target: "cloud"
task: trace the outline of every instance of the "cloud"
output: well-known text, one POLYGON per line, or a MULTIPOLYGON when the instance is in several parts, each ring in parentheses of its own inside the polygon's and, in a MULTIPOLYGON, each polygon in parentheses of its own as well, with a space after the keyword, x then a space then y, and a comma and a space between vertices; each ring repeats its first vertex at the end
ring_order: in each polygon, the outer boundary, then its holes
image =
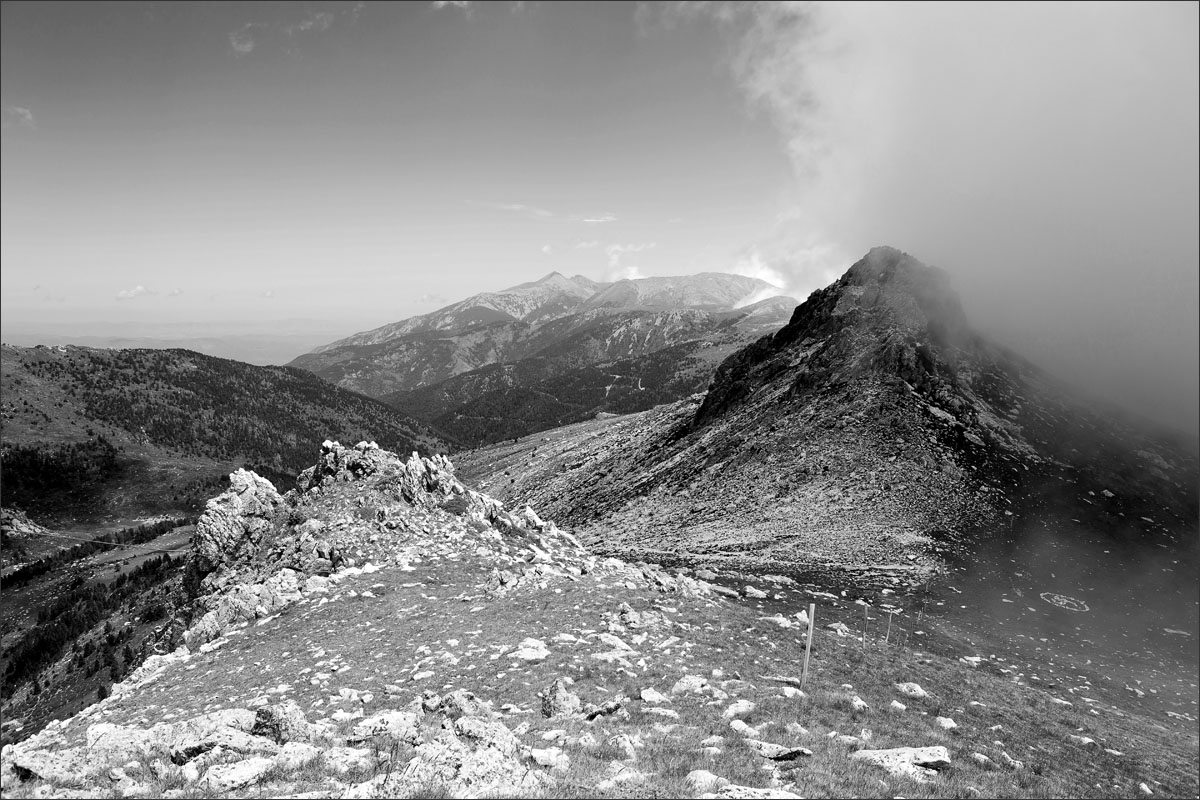
MULTIPOLYGON (((230 45, 236 55, 240 57, 252 53, 264 42, 274 41, 275 45, 287 50, 294 46, 280 39, 292 40, 301 35, 324 33, 331 28, 336 19, 335 12, 311 12, 306 16, 294 21, 265 22, 261 21, 249 21, 227 35, 230 45)), ((349 14, 351 25, 356 21, 364 6, 358 3, 356 6, 338 8, 337 13, 349 14)))
POLYGON ((432 0, 431 7, 436 10, 440 10, 449 7, 456 8, 464 12, 465 16, 469 18, 473 11, 474 3, 469 0, 432 0))
POLYGON ((552 247, 550 244, 546 244, 540 249, 543 253, 548 255, 552 253, 552 247))
POLYGON ((432 304, 441 305, 447 303, 447 298, 442 295, 434 293, 429 293, 421 295, 417 300, 417 303, 425 305, 432 304))
POLYGON ((275 297, 275 293, 273 289, 268 289, 263 292, 262 297, 266 299, 272 299, 275 297))
POLYGON ((588 224, 601 224, 616 221, 617 217, 610 213, 605 213, 599 215, 587 216, 577 215, 572 217, 572 221, 576 221, 588 224))
POLYGON ((229 34, 229 41, 232 48, 237 55, 245 55, 250 53, 256 48, 256 41, 253 34, 254 30, 264 26, 260 23, 249 22, 229 34))
POLYGON ((494 208, 500 210, 523 214, 529 216, 539 218, 551 218, 555 216, 551 211, 534 206, 523 204, 499 203, 501 204, 490 204, 494 208))
POLYGON ((662 22, 657 32, 684 24, 710 24, 728 44, 727 67, 751 109, 764 112, 781 135, 793 172, 774 230, 747 250, 772 269, 785 271, 792 293, 836 264, 835 276, 874 245, 891 244, 949 272, 975 325, 1078 385, 1195 431, 1200 393, 1200 314, 1196 220, 1200 215, 1200 76, 1195 67, 1200 44, 1197 4, 829 4, 708 3, 642 7, 641 16, 662 22))
MULTIPOLYGON (((314 32, 323 32, 329 29, 334 20, 334 14, 326 12, 315 12, 299 22, 283 26, 283 32, 290 37, 301 33, 314 32)), ((356 14, 362 9, 355 7, 351 12, 356 14)))
POLYGON ((179 288, 174 288, 168 292, 166 296, 173 297, 183 295, 183 291, 179 288))
POLYGON ((37 129, 35 117, 30 109, 18 106, 5 104, 0 111, 0 130, 27 130, 32 131, 37 129))
POLYGON ((650 242, 651 243, 627 244, 613 243, 605 246, 604 251, 608 257, 610 267, 617 267, 624 255, 631 253, 643 252, 656 246, 656 243, 650 242))
POLYGON ((130 300, 143 295, 152 295, 156 293, 147 289, 140 284, 131 289, 118 291, 116 295, 116 300, 130 300))
POLYGON ((574 249, 587 249, 601 247, 602 242, 595 240, 581 240, 576 242, 573 246, 574 249))
POLYGON ((610 281, 623 280, 636 280, 646 277, 639 267, 635 265, 627 265, 608 270, 606 274, 606 280, 610 281))

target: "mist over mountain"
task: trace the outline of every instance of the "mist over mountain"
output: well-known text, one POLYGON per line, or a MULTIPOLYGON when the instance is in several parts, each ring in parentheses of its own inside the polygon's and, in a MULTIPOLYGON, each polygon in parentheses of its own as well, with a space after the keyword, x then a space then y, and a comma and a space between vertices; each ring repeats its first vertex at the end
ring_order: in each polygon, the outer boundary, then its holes
POLYGON ((677 557, 726 558, 732 563, 904 563, 932 544, 961 546, 976 533, 1052 520, 1109 533, 1119 539, 1189 548, 1197 537, 1197 457, 1188 439, 1173 439, 1097 410, 1032 363, 974 333, 945 274, 897 250, 881 246, 857 262, 835 283, 810 295, 782 329, 737 351, 720 364, 706 393, 627 418, 562 431, 539 442, 466 456, 464 469, 506 500, 535 502, 607 548, 663 551, 677 557))

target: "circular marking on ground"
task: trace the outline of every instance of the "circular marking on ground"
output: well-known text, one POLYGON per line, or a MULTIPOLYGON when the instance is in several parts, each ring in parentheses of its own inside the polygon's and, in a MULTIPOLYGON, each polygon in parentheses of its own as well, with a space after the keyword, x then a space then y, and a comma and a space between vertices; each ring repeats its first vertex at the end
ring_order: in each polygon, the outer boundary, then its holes
POLYGON ((1044 592, 1039 595, 1043 600, 1057 607, 1072 611, 1081 612, 1086 612, 1090 610, 1086 603, 1081 600, 1068 596, 1050 592, 1044 592))

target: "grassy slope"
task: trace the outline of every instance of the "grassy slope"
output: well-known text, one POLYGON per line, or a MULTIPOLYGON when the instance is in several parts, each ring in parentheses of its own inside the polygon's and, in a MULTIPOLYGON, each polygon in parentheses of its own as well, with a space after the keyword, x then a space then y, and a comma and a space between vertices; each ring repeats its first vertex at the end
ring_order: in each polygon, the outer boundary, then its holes
MULTIPOLYGON (((818 625, 844 619, 854 634, 843 639, 819 627, 805 698, 784 698, 781 684, 763 676, 798 676, 804 652, 798 632, 763 619, 762 602, 663 594, 626 584, 612 572, 521 588, 498 598, 483 591, 495 560, 479 556, 470 537, 457 544, 445 535, 463 527, 437 515, 413 533, 392 532, 363 547, 363 555, 385 568, 339 585, 328 603, 314 597, 277 616, 234 632, 222 648, 173 666, 159 681, 106 704, 104 722, 147 726, 166 718, 183 719, 218 708, 252 707, 271 698, 292 698, 316 721, 340 711, 372 713, 406 705, 424 691, 470 690, 497 708, 514 705, 500 716, 527 746, 547 747, 543 734, 560 729, 559 740, 590 731, 599 745, 566 744, 572 763, 554 793, 578 796, 693 796, 683 777, 693 769, 706 769, 740 784, 766 786, 769 774, 720 713, 738 698, 757 703, 746 719, 765 741, 809 747, 814 755, 783 776, 804 797, 968 797, 972 787, 986 797, 1128 797, 1145 781, 1159 797, 1196 795, 1198 739, 1192 726, 1168 727, 1128 710, 1073 698, 1074 706, 1058 705, 1046 692, 1013 683, 987 663, 975 670, 950 657, 899 646, 899 627, 885 649, 876 633, 865 649, 857 635, 862 609, 818 598, 818 625), (945 745, 954 764, 930 784, 920 785, 848 759, 850 748, 827 737, 832 731, 858 736, 870 730, 869 747, 945 745), (605 716, 592 723, 542 718, 538 693, 557 677, 568 677, 585 703, 625 696, 629 720, 605 716), (730 695, 720 703, 697 695, 677 697, 667 706, 681 716, 677 721, 653 715, 637 695, 650 686, 666 694, 683 674, 703 675, 730 695), (591 658, 608 647, 596 640, 622 602, 649 616, 651 624, 617 633, 637 651, 627 655, 628 667, 591 658), (648 774, 647 782, 603 792, 594 788, 622 753, 611 738, 623 734, 634 740, 637 758, 622 765, 648 774), (917 681, 931 694, 899 713, 888 711, 895 681, 917 681), (542 662, 521 662, 507 656, 525 636, 545 640, 552 654, 542 662), (1021 771, 981 767, 969 758, 974 751, 998 758, 1002 749, 1026 764, 1021 771), (721 753, 711 758, 697 751, 703 738, 722 735, 721 753), (933 722, 937 714, 955 718, 959 729, 947 733, 933 722), (867 713, 851 710, 853 694, 871 704, 867 713), (341 688, 372 695, 370 700, 340 695, 341 688), (1088 736, 1100 746, 1083 746, 1071 736, 1088 736), (788 723, 803 725, 807 733, 787 730, 788 723), (554 641, 563 632, 580 641, 554 641), (1112 757, 1101 746, 1123 752, 1112 757)), ((312 790, 336 797, 350 784, 389 770, 383 752, 372 765, 335 779, 322 761, 296 771, 280 770, 234 796, 275 796, 312 790)), ((800 604, 812 596, 801 587, 758 584, 800 604)), ((82 742, 88 722, 80 719, 66 727, 67 744, 82 742)), ((354 723, 340 721, 322 746, 337 745, 354 723)), ((169 775, 146 786, 160 790, 183 785, 169 775)), ((23 784, 5 796, 29 797, 36 784, 23 784)), ((205 796, 193 786, 183 796, 205 796)))

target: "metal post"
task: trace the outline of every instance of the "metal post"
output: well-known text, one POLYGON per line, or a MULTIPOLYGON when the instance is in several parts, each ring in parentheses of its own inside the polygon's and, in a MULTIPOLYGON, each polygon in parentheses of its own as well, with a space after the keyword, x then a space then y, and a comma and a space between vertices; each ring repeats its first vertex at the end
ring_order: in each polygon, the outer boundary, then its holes
POLYGON ((805 686, 807 677, 814 630, 815 616, 815 603, 810 603, 808 612, 809 622, 809 626, 806 641, 805 656, 801 681, 801 690, 805 686))

